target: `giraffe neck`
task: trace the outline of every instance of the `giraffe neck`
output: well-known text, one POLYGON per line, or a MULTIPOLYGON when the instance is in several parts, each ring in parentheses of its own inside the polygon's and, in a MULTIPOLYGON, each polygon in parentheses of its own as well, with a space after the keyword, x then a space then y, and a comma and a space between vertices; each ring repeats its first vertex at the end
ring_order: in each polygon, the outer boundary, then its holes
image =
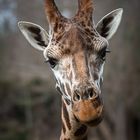
POLYGON ((75 117, 72 112, 71 105, 69 105, 64 101, 66 100, 62 99, 62 117, 61 115, 62 121, 62 128, 61 133, 60 140, 87 140, 87 128, 88 130, 87 126, 84 126, 86 125, 80 123, 75 117))

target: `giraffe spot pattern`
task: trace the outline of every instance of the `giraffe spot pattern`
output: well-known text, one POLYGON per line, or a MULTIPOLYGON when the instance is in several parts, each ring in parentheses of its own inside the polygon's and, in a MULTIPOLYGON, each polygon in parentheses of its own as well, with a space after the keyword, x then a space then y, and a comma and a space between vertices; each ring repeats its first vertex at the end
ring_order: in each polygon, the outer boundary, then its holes
POLYGON ((85 133, 87 129, 88 128, 84 125, 81 125, 81 127, 77 129, 75 133, 73 134, 76 136, 80 136, 84 134, 85 134, 85 133))

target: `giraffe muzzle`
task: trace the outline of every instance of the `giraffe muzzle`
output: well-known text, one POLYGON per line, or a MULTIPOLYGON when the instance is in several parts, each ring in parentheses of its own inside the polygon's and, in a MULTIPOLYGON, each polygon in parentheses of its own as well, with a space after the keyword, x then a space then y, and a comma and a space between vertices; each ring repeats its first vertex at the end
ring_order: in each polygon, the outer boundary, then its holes
POLYGON ((94 126, 98 124, 102 121, 104 109, 102 100, 99 94, 95 93, 90 89, 91 90, 87 90, 89 91, 84 93, 85 94, 81 94, 75 93, 74 96, 76 96, 72 99, 74 100, 73 103, 73 112, 76 118, 81 122, 85 124, 90 126, 94 126))

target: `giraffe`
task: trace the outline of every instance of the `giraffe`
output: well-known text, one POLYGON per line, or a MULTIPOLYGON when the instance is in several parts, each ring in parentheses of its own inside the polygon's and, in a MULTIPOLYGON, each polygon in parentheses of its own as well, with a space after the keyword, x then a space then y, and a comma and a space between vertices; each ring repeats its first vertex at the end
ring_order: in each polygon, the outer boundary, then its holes
POLYGON ((49 33, 40 26, 31 22, 21 21, 18 24, 19 28, 25 37, 32 46, 42 52, 46 62, 49 63, 55 77, 56 81, 56 88, 62 96, 62 112, 61 116, 62 120, 62 128, 60 138, 60 140, 88 140, 88 130, 89 126, 95 126, 99 124, 102 120, 104 115, 104 108, 101 91, 101 88, 103 80, 103 70, 105 62, 106 54, 110 52, 109 47, 108 40, 114 35, 117 30, 120 23, 122 17, 123 9, 121 8, 115 10, 111 12, 105 16, 96 24, 94 23, 93 18, 93 0, 78 0, 78 10, 75 16, 69 19, 63 16, 58 9, 54 1, 55 0, 45 0, 45 9, 47 17, 49 24, 49 33))

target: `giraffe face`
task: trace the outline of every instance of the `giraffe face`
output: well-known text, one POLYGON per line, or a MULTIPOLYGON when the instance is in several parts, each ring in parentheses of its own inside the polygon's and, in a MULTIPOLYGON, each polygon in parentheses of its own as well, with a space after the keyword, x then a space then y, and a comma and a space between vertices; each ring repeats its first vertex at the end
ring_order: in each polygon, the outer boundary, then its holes
POLYGON ((102 120, 103 114, 103 105, 101 93, 101 84, 104 78, 102 77, 106 54, 108 51, 108 40, 113 36, 117 29, 120 23, 122 15, 123 9, 118 9, 113 11, 105 16, 98 22, 96 26, 93 25, 92 14, 93 8, 91 0, 79 0, 79 8, 78 12, 75 17, 71 19, 67 19, 62 16, 58 10, 53 0, 46 0, 46 6, 49 8, 46 8, 47 15, 50 26, 50 31, 49 36, 43 28, 38 25, 32 23, 26 22, 19 22, 19 27, 21 31, 25 37, 33 47, 39 50, 43 51, 43 54, 47 62, 49 62, 53 72, 56 79, 56 87, 59 91, 66 102, 69 109, 79 121, 88 125, 96 125, 102 120))
POLYGON ((103 76, 102 78, 104 64, 107 51, 108 47, 108 41, 104 38, 99 35, 95 29, 91 28, 90 30, 86 28, 81 28, 79 25, 71 24, 69 30, 60 31, 64 33, 63 34, 59 41, 57 40, 58 36, 53 35, 51 42, 48 47, 44 51, 44 56, 49 62, 56 79, 56 86, 59 91, 65 99, 67 103, 71 105, 74 114, 78 120, 84 122, 88 124, 94 124, 94 120, 101 120, 103 113, 103 104, 101 96, 101 91, 100 87, 102 82, 103 76))

